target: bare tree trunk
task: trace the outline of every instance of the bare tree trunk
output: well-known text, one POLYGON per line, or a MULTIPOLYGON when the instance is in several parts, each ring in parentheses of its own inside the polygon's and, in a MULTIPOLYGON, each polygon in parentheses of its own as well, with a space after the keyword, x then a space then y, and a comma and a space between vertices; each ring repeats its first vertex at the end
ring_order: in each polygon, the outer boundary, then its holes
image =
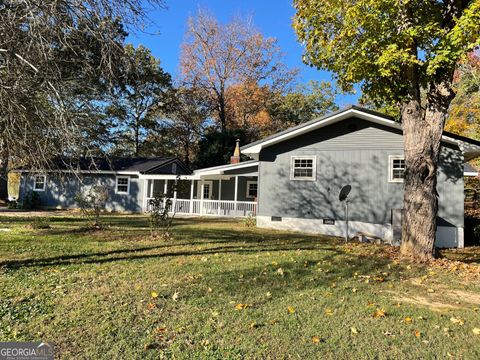
POLYGON ((139 154, 139 145, 140 121, 137 117, 135 120, 135 127, 134 131, 135 131, 134 137, 135 135, 134 144, 134 155, 136 158, 139 154))
POLYGON ((0 201, 7 201, 8 199, 8 164, 9 160, 8 157, 8 153, 6 154, 2 154, 0 161, 0 201))
POLYGON ((450 88, 450 78, 445 81, 430 85, 424 114, 418 100, 413 100, 406 104, 402 112, 404 136, 406 170, 405 177, 404 204, 404 212, 402 228, 402 236, 401 253, 422 261, 428 261, 434 257, 434 245, 436 236, 438 207, 437 174, 441 145, 441 139, 449 104, 453 97, 450 88))

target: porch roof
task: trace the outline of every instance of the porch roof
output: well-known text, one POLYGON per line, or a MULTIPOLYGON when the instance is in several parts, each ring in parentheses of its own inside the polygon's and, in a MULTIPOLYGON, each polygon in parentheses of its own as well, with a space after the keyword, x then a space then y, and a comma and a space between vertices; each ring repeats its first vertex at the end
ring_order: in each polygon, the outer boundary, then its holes
POLYGON ((140 175, 140 178, 144 179, 173 180, 177 179, 184 180, 218 179, 228 179, 234 176, 258 176, 258 167, 259 161, 255 160, 251 160, 233 164, 229 164, 195 170, 192 175, 183 175, 179 176, 175 175, 155 174, 148 174, 140 175))
POLYGON ((194 176, 198 176, 201 178, 205 178, 214 176, 229 177, 238 175, 243 176, 258 176, 258 167, 259 161, 255 160, 246 161, 234 164, 230 164, 195 170, 194 172, 194 176))

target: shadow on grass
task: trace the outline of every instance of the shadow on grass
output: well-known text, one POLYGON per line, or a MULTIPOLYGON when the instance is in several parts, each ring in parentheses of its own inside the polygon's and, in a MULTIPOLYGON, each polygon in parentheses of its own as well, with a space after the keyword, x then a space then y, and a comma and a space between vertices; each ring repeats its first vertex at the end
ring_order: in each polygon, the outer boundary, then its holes
POLYGON ((9 269, 18 269, 24 267, 38 267, 81 264, 105 263, 130 260, 134 261, 153 258, 205 255, 219 253, 228 253, 245 254, 257 252, 264 252, 304 250, 338 251, 335 246, 337 240, 329 238, 287 233, 274 233, 266 235, 250 231, 211 229, 183 229, 176 233, 177 239, 159 245, 132 247, 101 252, 64 255, 53 257, 0 261, 0 266, 9 269), (204 246, 208 248, 191 250, 174 249, 184 247, 193 247, 204 246), (158 250, 153 254, 149 252, 158 250))

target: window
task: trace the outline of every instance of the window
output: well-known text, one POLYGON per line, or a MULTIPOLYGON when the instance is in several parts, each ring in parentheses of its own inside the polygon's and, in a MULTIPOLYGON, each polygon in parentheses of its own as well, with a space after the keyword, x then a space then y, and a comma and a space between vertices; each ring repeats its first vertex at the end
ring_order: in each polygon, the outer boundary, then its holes
POLYGON ((258 185, 257 181, 247 181, 246 197, 249 198, 256 198, 257 196, 258 189, 258 185))
POLYGON ((303 156, 301 157, 292 157, 291 168, 291 180, 310 180, 314 181, 316 178, 316 156, 303 156))
POLYGON ((402 155, 392 155, 390 156, 389 157, 389 182, 404 182, 405 164, 404 156, 402 155))
POLYGON ((116 180, 116 193, 129 193, 130 178, 128 177, 117 177, 116 180))
POLYGON ((34 178, 34 183, 33 190, 36 191, 45 191, 46 185, 46 176, 44 175, 35 175, 34 178))

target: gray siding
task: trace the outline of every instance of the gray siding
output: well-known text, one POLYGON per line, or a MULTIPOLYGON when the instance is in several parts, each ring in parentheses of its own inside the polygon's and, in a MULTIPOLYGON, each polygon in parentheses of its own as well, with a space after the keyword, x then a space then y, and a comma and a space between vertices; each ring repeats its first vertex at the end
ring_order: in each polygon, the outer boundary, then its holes
MULTIPOLYGON (((401 132, 363 120, 349 119, 331 126, 323 128, 264 149, 260 155, 259 178, 259 199, 258 214, 264 216, 275 216, 320 219, 327 218, 344 219, 343 205, 337 198, 342 186, 348 184, 352 185, 350 213, 351 220, 378 224, 391 223, 392 209, 402 209, 403 195, 403 183, 388 183, 388 155, 403 155, 403 140, 401 132), (306 181, 290 180, 291 157, 303 155, 316 155, 316 181, 306 181)), ((461 167, 463 163, 460 149, 443 147, 442 151, 438 190, 439 194, 439 216, 442 222, 455 226, 463 226, 463 180, 461 167)))
MULTIPOLYGON (((121 211, 138 212, 142 210, 143 202, 143 181, 134 176, 130 176, 130 185, 129 194, 117 194, 115 190, 116 178, 114 175, 90 175, 79 178, 72 174, 66 174, 62 175, 54 174, 47 174, 46 179, 46 190, 37 192, 40 197, 42 207, 55 208, 74 208, 78 207, 75 201, 75 195, 81 191, 86 191, 91 185, 103 185, 108 191, 108 198, 106 208, 112 211, 121 211)), ((20 188, 20 200, 24 197, 27 192, 32 191, 34 182, 33 175, 23 173, 20 188)))

